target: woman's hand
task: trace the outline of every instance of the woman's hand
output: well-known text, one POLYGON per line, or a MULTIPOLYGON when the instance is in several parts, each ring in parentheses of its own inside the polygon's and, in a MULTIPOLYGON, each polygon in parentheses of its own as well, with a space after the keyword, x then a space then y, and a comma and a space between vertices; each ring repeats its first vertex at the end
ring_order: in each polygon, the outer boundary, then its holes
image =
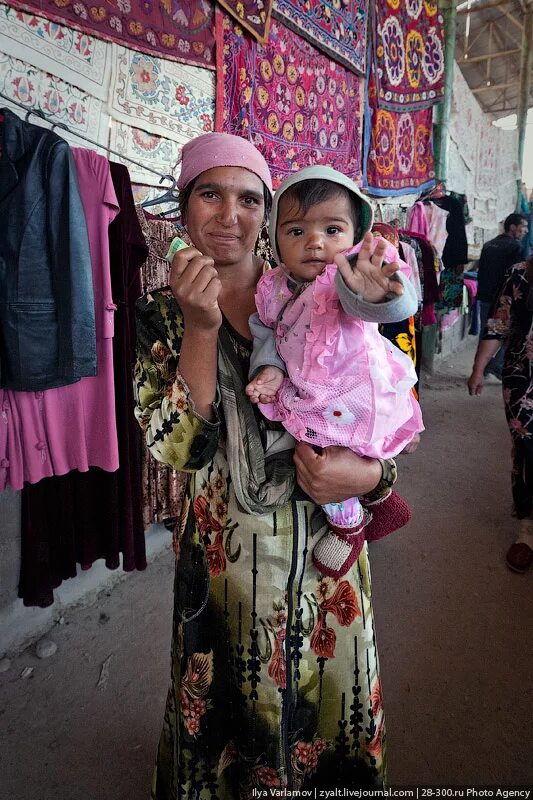
POLYGON ((369 493, 377 486, 382 476, 381 464, 378 460, 359 456, 347 448, 331 446, 318 453, 308 444, 300 442, 296 446, 294 456, 298 482, 301 487, 316 503, 321 505, 332 502, 340 502, 354 496, 369 493))
POLYGON ((484 378, 483 373, 476 370, 473 370, 467 382, 470 396, 477 396, 481 395, 484 383, 484 378))
POLYGON ((386 295, 391 293, 399 296, 403 294, 403 287, 399 281, 392 280, 393 275, 399 270, 399 264, 395 262, 383 264, 383 259, 387 244, 383 238, 377 239, 369 232, 363 237, 363 243, 355 264, 351 265, 344 255, 339 254, 334 259, 346 284, 351 291, 361 295, 365 301, 372 303, 381 303, 386 299, 386 295))
POLYGON ((169 279, 169 284, 176 299, 182 311, 187 328, 193 328, 198 331, 218 331, 222 321, 222 315, 218 302, 221 286, 217 271, 214 266, 214 260, 210 257, 202 255, 195 247, 188 247, 177 252, 173 257, 169 279))

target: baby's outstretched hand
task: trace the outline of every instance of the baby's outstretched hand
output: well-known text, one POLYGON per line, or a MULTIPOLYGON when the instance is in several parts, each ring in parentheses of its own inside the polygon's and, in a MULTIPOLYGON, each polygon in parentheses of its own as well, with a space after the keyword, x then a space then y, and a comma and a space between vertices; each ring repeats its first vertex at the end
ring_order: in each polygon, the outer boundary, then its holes
POLYGON ((363 243, 356 262, 352 265, 343 254, 338 254, 334 259, 345 282, 349 289, 355 293, 360 294, 365 301, 372 303, 380 303, 385 301, 387 295, 392 294, 399 296, 403 294, 403 288, 400 282, 392 279, 395 274, 399 269, 399 264, 395 262, 385 264, 383 260, 387 244, 384 239, 377 239, 369 232, 363 237, 363 243))
POLYGON ((269 403, 273 402, 285 376, 283 371, 275 366, 266 366, 261 369, 245 388, 245 392, 253 404, 262 403, 269 403))

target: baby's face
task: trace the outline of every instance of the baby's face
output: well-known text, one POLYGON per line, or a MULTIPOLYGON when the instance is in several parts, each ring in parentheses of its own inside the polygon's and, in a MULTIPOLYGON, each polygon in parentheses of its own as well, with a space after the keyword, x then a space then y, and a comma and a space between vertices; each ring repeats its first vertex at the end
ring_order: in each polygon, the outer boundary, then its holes
POLYGON ((340 194, 312 207, 304 215, 292 198, 282 197, 279 204, 277 230, 277 245, 282 262, 294 277, 306 281, 314 280, 323 270, 327 264, 333 263, 334 256, 351 247, 354 243, 355 232, 349 198, 340 194))

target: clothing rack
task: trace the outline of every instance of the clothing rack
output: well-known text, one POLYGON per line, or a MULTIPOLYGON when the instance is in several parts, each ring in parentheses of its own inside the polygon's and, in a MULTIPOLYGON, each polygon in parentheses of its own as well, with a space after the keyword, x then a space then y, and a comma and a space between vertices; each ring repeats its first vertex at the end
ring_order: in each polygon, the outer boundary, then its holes
POLYGON ((103 149, 109 154, 115 155, 120 159, 128 162, 159 177, 160 179, 160 184, 165 180, 171 181, 169 191, 172 191, 176 185, 176 179, 170 174, 161 174, 152 168, 145 165, 130 158, 107 146, 105 146, 82 134, 68 127, 65 123, 54 121, 53 118, 47 115, 40 109, 33 109, 16 100, 13 99, 0 91, 0 98, 20 108, 26 112, 26 121, 28 121, 28 117, 33 114, 51 125, 51 130, 58 128, 67 132, 89 143, 96 147, 103 149))

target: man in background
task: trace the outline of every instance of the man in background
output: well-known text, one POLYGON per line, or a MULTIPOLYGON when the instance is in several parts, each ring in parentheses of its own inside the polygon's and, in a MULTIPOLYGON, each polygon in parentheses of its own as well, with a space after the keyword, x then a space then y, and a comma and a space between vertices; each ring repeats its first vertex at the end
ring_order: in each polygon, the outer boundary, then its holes
MULTIPOLYGON (((480 339, 482 338, 489 314, 494 303, 498 298, 507 270, 516 263, 522 261, 522 240, 528 230, 528 221, 524 215, 517 213, 513 213, 504 220, 504 232, 493 239, 484 244, 479 261, 478 274, 478 296, 480 311, 480 339)), ((501 380, 501 376, 505 351, 503 345, 486 367, 484 374, 491 374, 501 380)))

